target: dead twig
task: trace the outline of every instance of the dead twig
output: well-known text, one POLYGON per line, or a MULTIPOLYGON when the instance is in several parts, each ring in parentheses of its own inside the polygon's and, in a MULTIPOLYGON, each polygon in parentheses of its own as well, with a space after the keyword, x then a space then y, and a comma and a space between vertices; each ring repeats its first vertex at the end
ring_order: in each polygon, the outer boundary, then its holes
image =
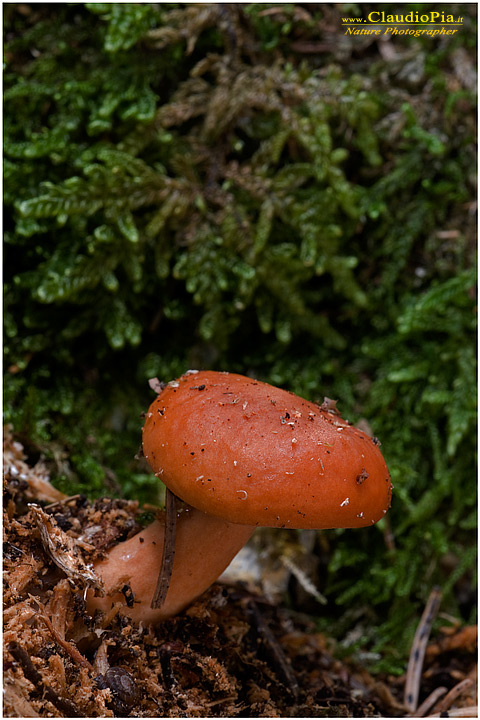
POLYGON ((440 605, 442 594, 440 589, 435 587, 431 592, 414 637, 411 650, 407 671, 404 695, 404 703, 410 713, 414 713, 418 705, 418 700, 420 688, 422 670, 426 649, 432 626, 440 605))
POLYGON ((30 595, 30 598, 37 604, 41 612, 37 612, 37 616, 44 622, 56 643, 62 647, 75 662, 92 671, 93 667, 90 663, 78 650, 72 643, 62 638, 54 627, 50 619, 47 615, 44 607, 38 599, 30 595))
POLYGON ((444 686, 440 686, 435 689, 418 707, 413 714, 408 715, 411 717, 424 717, 427 713, 439 700, 442 697, 446 694, 448 689, 444 686))
POLYGON ((76 495, 69 496, 65 496, 65 497, 61 499, 44 506, 44 510, 49 510, 57 506, 61 505, 65 505, 70 503, 73 501, 77 501, 82 496, 79 494, 74 494, 76 495))
POLYGON ((469 690, 473 685, 471 678, 466 678, 455 685, 447 694, 441 701, 435 709, 439 712, 442 713, 448 710, 452 705, 457 698, 462 695, 465 690, 469 690))
POLYGON ((164 542, 161 565, 154 594, 150 605, 152 609, 158 609, 164 604, 168 591, 172 574, 175 551, 176 535, 177 517, 176 496, 167 487, 165 501, 165 527, 164 542))
POLYGON ((283 650, 262 616, 257 605, 253 599, 249 599, 247 603, 247 610, 253 621, 259 636, 263 641, 266 651, 274 664, 277 671, 281 676, 283 681, 295 699, 298 700, 299 688, 296 678, 283 650))

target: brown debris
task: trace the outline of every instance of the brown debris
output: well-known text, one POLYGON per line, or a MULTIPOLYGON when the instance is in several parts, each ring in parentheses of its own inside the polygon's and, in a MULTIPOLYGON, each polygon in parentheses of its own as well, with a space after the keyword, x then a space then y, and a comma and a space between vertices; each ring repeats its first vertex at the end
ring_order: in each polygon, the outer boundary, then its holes
POLYGON ((56 642, 59 645, 63 648, 74 662, 89 669, 92 669, 92 665, 82 656, 74 645, 61 637, 54 627, 50 619, 47 615, 44 609, 38 601, 34 601, 39 605, 41 610, 38 614, 38 616, 46 625, 52 637, 56 642))
POLYGON ((40 717, 39 713, 37 712, 27 698, 31 690, 24 686, 31 685, 27 682, 22 682, 17 679, 7 678, 4 685, 4 712, 5 716, 22 718, 29 717, 40 717))
POLYGON ((30 681, 33 685, 41 688, 44 697, 54 705, 65 717, 80 717, 82 716, 72 702, 65 697, 60 697, 50 686, 45 684, 41 675, 36 668, 27 652, 16 642, 13 642, 8 645, 8 651, 18 665, 22 670, 25 678, 30 681))
POLYGON ((61 501, 67 496, 50 484, 47 470, 40 461, 33 468, 28 464, 21 444, 14 441, 11 435, 11 426, 4 426, 4 447, 3 464, 4 476, 8 482, 10 490, 14 497, 17 491, 21 492, 25 497, 48 502, 61 501))
MULTIPOLYGON (((104 555, 108 548, 140 530, 138 503, 103 498, 91 504, 79 496, 57 500, 37 498, 31 484, 12 484, 14 457, 24 464, 20 446, 11 449, 7 440, 9 471, 5 484, 4 517, 5 551, 4 636, 4 716, 11 717, 406 717, 406 711, 401 701, 404 679, 375 678, 349 661, 335 659, 335 643, 316 631, 308 618, 292 614, 245 589, 215 585, 182 614, 154 628, 134 624, 121 616, 119 603, 106 614, 87 615, 84 602, 85 574, 82 569, 104 555), (44 526, 49 538, 42 541, 37 522, 44 526)), ((424 706, 426 715, 448 705, 448 714, 471 713, 476 704, 474 667, 476 636, 474 629, 457 627, 444 632, 427 647, 420 686, 420 703, 441 686, 446 689, 424 706)))
POLYGON ((324 396, 324 402, 319 406, 322 411, 328 412, 334 415, 340 415, 337 406, 338 401, 324 396))
POLYGON ((163 389, 164 389, 165 385, 165 383, 161 381, 157 378, 156 377, 148 380, 148 383, 150 387, 155 393, 160 394, 163 389))
POLYGON ((68 577, 79 580, 86 585, 93 587, 98 590, 102 589, 101 581, 86 564, 80 555, 78 546, 74 539, 61 530, 53 519, 38 506, 31 504, 30 508, 34 515, 36 524, 39 530, 42 544, 45 550, 51 557, 54 562, 68 577))
POLYGON ((463 628, 457 628, 453 633, 448 629, 444 629, 445 634, 427 648, 426 655, 427 660, 431 661, 440 654, 447 652, 453 652, 458 650, 473 653, 477 647, 478 635, 478 627, 476 626, 467 626, 463 628))

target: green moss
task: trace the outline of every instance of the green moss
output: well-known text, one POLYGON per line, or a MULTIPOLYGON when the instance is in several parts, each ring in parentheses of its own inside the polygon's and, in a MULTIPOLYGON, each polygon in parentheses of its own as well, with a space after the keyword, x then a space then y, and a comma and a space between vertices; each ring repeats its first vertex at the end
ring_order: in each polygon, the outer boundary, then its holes
MULTIPOLYGON (((472 605, 457 594, 458 584, 470 582, 474 562, 475 488, 473 477, 475 442, 475 234, 470 212, 474 199, 475 91, 459 76, 458 61, 474 66, 474 53, 455 36, 449 45, 429 39, 395 39, 396 59, 372 58, 366 47, 333 43, 320 18, 295 5, 176 5, 126 4, 5 6, 5 415, 32 455, 49 459, 54 480, 67 492, 123 494, 157 503, 153 478, 134 458, 141 436, 141 414, 153 397, 146 380, 155 375, 167 381, 193 366, 251 373, 314 400, 338 396, 342 413, 354 422, 364 416, 380 439, 396 488, 388 521, 369 531, 330 533, 331 561, 322 589, 329 599, 327 618, 335 617, 338 634, 362 627, 360 646, 382 653, 384 668, 400 669, 418 614, 433 583, 445 588, 445 607, 468 618, 472 605), (395 544, 384 547, 391 528, 395 544)), ((466 29, 473 31, 476 12, 462 5, 466 29)), ((328 6, 330 28, 335 15, 341 33, 340 6, 328 6)))

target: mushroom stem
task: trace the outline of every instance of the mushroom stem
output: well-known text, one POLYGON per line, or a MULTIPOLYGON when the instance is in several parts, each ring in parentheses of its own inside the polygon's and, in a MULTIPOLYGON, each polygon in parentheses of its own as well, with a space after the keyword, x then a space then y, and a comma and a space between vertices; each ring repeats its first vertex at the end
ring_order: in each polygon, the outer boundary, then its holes
POLYGON ((187 507, 178 513, 175 553, 172 576, 165 601, 159 609, 151 609, 150 602, 156 588, 159 567, 162 560, 165 532, 165 522, 156 521, 130 539, 112 548, 106 559, 96 564, 95 571, 103 581, 107 597, 95 597, 93 591, 89 591, 87 598, 87 610, 92 613, 97 609, 108 612, 115 602, 125 603, 125 599, 119 589, 126 583, 130 584, 135 600, 133 608, 123 607, 121 612, 134 620, 146 623, 156 623, 180 612, 207 589, 220 575, 251 536, 256 527, 231 523, 193 508, 187 507))

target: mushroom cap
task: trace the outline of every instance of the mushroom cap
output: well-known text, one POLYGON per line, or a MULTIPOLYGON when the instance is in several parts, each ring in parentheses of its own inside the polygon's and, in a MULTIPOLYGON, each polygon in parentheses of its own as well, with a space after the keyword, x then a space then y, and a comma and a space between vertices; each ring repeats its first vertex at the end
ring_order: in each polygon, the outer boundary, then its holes
POLYGON ((383 517, 390 504, 392 487, 387 467, 376 441, 344 420, 333 410, 326 410, 289 392, 238 374, 209 371, 189 371, 178 379, 167 384, 150 406, 143 430, 143 447, 144 455, 157 476, 182 500, 206 513, 243 525, 300 528, 351 528, 371 525, 383 517))

